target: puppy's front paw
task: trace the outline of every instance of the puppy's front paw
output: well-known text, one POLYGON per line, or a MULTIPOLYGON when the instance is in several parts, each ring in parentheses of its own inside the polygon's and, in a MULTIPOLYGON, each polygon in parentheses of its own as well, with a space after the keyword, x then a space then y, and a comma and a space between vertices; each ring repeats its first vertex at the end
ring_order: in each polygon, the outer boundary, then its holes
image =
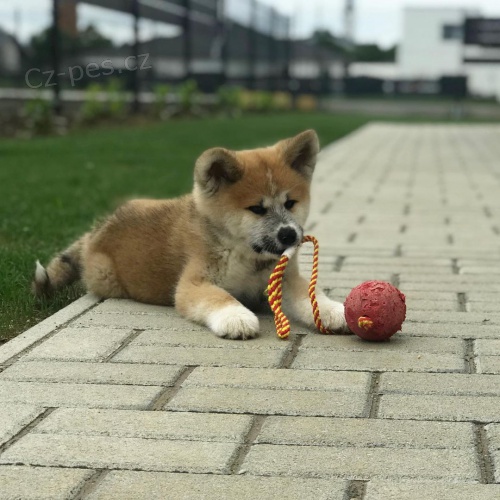
POLYGON ((318 297, 318 303, 321 321, 326 328, 337 334, 346 334, 351 333, 346 323, 343 304, 330 300, 327 296, 318 297))
POLYGON ((232 339, 241 339, 243 340, 253 338, 257 335, 259 328, 259 321, 256 315, 242 305, 237 304, 233 304, 215 311, 210 314, 207 321, 208 325, 217 336, 232 339))

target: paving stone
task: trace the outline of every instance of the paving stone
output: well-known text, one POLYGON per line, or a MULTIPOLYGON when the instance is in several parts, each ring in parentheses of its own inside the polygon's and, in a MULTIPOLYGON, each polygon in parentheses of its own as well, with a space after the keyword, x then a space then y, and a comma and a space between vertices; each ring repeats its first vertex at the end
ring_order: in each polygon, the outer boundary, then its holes
MULTIPOLYGON (((500 292, 493 292, 475 291, 467 293, 467 298, 468 302, 488 302, 488 301, 499 304, 500 302, 500 292)), ((498 312, 498 308, 494 311, 498 312)))
POLYGON ((40 382, 93 384, 144 385, 172 386, 185 367, 173 366, 138 365, 113 363, 94 363, 43 361, 32 361, 30 362, 17 362, 5 370, 0 375, 0 380, 10 380, 40 382))
POLYGON ((435 395, 440 394, 445 395, 500 396, 500 376, 472 374, 442 374, 420 373, 383 373, 380 378, 379 391, 385 393, 408 394, 422 394, 435 395))
POLYGON ((438 301, 430 300, 421 300, 409 298, 407 296, 406 301, 407 310, 424 311, 458 311, 459 303, 458 305, 458 300, 446 301, 442 300, 438 301))
POLYGON ((36 427, 36 432, 54 434, 117 437, 158 439, 234 442, 243 442, 252 424, 252 417, 244 415, 236 415, 218 414, 121 410, 69 408, 62 408, 54 411, 36 427))
POLYGON ((193 441, 174 441, 136 438, 39 434, 32 433, 26 435, 6 450, 0 457, 0 464, 17 463, 46 466, 87 467, 97 469, 130 469, 135 470, 223 474, 228 473, 239 444, 229 443, 193 441))
POLYGON ((497 266, 491 265, 487 265, 479 266, 481 265, 471 266, 466 265, 460 268, 460 274, 472 274, 489 275, 493 274, 494 275, 500 275, 500 266, 496 265, 497 266))
POLYGON ((500 450, 500 424, 491 424, 486 426, 489 445, 492 450, 500 450))
POLYGON ((491 258, 497 255, 497 249, 493 248, 489 250, 487 249, 481 251, 471 248, 444 246, 439 247, 418 245, 405 244, 402 249, 403 255, 409 257, 416 257, 423 258, 427 257, 432 258, 440 258, 474 259, 491 258))
POLYGON ((387 272, 368 272, 362 273, 334 272, 324 272, 318 274, 318 285, 320 288, 331 287, 345 287, 352 288, 368 280, 373 280, 390 281, 393 273, 387 272))
POLYGON ((270 416, 265 421, 256 443, 288 445, 351 447, 418 448, 445 448, 449 449, 460 448, 474 450, 474 430, 472 424, 466 423, 432 422, 357 418, 285 417, 274 417, 270 416))
POLYGON ((477 372, 485 374, 500 374, 500 356, 479 356, 476 361, 477 367, 477 372))
POLYGON ((128 386, 96 384, 73 384, 69 383, 61 384, 26 382, 0 381, 0 403, 23 403, 51 407, 78 407, 103 408, 145 409, 158 395, 164 388, 156 386, 128 386))
POLYGON ((112 358, 111 362, 138 363, 144 364, 150 363, 170 365, 209 366, 259 367, 279 367, 291 344, 281 342, 281 349, 249 349, 188 347, 174 347, 154 345, 143 345, 127 346, 112 358))
MULTIPOLYGON (((266 322, 266 328, 264 329, 261 322, 261 335, 257 338, 244 341, 232 341, 218 337, 206 331, 187 332, 181 331, 164 332, 157 330, 147 330, 138 335, 129 345, 130 347, 147 345, 154 346, 189 347, 195 347, 199 348, 203 347, 231 349, 247 349, 251 350, 264 349, 275 349, 283 351, 287 349, 287 344, 277 337, 274 325, 272 318, 268 318, 266 322)), ((299 334, 306 335, 312 330, 293 324, 292 327, 293 335, 299 334)))
POLYGON ((181 389, 165 407, 166 410, 206 412, 244 413, 280 415, 327 416, 348 416, 357 417, 362 416, 364 410, 366 397, 364 393, 358 392, 353 393, 316 391, 279 390, 215 387, 186 387, 181 389))
POLYGON ((473 454, 465 450, 370 448, 356 447, 342 448, 311 446, 253 445, 241 469, 256 475, 274 475, 298 477, 317 477, 324 478, 333 477, 349 479, 366 480, 374 478, 399 479, 443 479, 467 482, 479 481, 479 472, 473 454))
POLYGON ((498 301, 486 301, 482 302, 476 301, 478 302, 467 302, 467 311, 474 312, 480 312, 487 313, 498 312, 500 305, 498 301))
POLYGON ((464 371, 464 361, 461 356, 454 354, 434 354, 426 352, 401 352, 394 350, 380 351, 375 353, 374 350, 364 351, 324 351, 317 349, 301 350, 291 366, 296 369, 351 370, 378 371, 401 371, 432 372, 459 372, 464 371))
POLYGON ((84 484, 95 472, 91 470, 60 468, 45 468, 21 466, 0 466, 0 500, 66 500, 73 499, 75 494, 82 488, 84 484))
POLYGON ((207 328, 195 323, 186 320, 175 314, 156 315, 156 314, 143 315, 135 314, 118 314, 111 312, 107 312, 95 313, 92 311, 83 315, 74 321, 70 326, 77 327, 93 328, 102 327, 112 329, 160 329, 166 332, 178 330, 189 332, 192 331, 204 331, 208 332, 207 328))
POLYGON ((430 270, 437 275, 453 275, 453 270, 451 260, 444 265, 438 265, 430 266, 426 265, 416 266, 410 266, 407 264, 400 264, 396 257, 392 262, 382 263, 358 264, 350 264, 348 258, 341 267, 341 272, 354 272, 352 271, 371 273, 397 273, 408 278, 418 277, 422 274, 428 274, 430 270))
POLYGON ((479 339, 475 341, 474 346, 474 350, 477 355, 493 356, 500 356, 500 339, 490 340, 479 339))
POLYGON ((428 271, 429 271, 429 267, 447 267, 452 268, 452 260, 445 258, 429 258, 407 257, 379 257, 357 256, 348 255, 344 262, 344 266, 349 266, 364 265, 368 266, 375 265, 384 265, 389 267, 393 266, 404 267, 422 267, 428 271))
POLYGON ((118 348, 132 333, 132 329, 116 329, 103 327, 101 328, 65 328, 35 348, 21 359, 26 360, 50 360, 83 361, 96 361, 103 360, 118 348))
POLYGON ((45 410, 40 407, 30 405, 18 404, 3 404, 0 408, 0 445, 6 442, 15 435, 45 410))
POLYGON ((453 292, 446 292, 421 290, 412 290, 406 289, 400 288, 404 293, 407 301, 412 300, 418 301, 435 302, 457 302, 457 294, 453 292))
POLYGON ((417 337, 411 337, 407 336, 403 333, 398 333, 392 337, 386 342, 370 342, 364 341, 356 336, 339 336, 309 335, 305 337, 301 345, 301 350, 316 349, 341 351, 386 352, 390 351, 405 352, 448 353, 464 355, 464 345, 462 340, 458 339, 417 337))
POLYGON ((468 293, 486 292, 491 293, 496 292, 500 292, 500 285, 493 282, 489 283, 477 282, 478 283, 454 282, 430 282, 401 279, 400 281, 399 288, 407 294, 407 291, 436 292, 468 293))
POLYGON ((495 258, 469 259, 463 258, 457 260, 457 264, 460 268, 469 267, 475 267, 477 266, 482 268, 485 270, 482 272, 488 272, 490 267, 495 268, 500 268, 500 259, 498 256, 495 258))
POLYGON ((150 500, 164 500, 167 490, 169 498, 176 499, 198 499, 209 500, 258 498, 260 500, 273 500, 277 498, 291 500, 315 499, 320 500, 343 500, 347 486, 345 482, 340 480, 334 481, 317 479, 239 476, 208 475, 199 474, 195 475, 164 473, 121 471, 112 471, 102 481, 96 491, 86 498, 90 500, 141 500, 147 497, 150 500))
POLYGON ((451 314, 447 312, 435 311, 418 311, 408 310, 406 316, 406 321, 409 322, 444 323, 458 323, 462 325, 467 324, 476 325, 491 324, 500 325, 500 314, 490 313, 457 312, 451 314))
POLYGON ((434 395, 421 395, 383 394, 380 400, 378 414, 379 418, 431 420, 466 421, 495 422, 500 421, 500 408, 498 396, 456 396, 434 395))
POLYGON ((487 323, 475 324, 445 323, 441 323, 405 322, 403 328, 406 335, 432 337, 445 337, 469 339, 480 338, 498 338, 499 326, 487 323))
POLYGON ((497 500, 500 496, 500 485, 482 484, 450 483, 438 482, 434 481, 430 482, 417 482, 413 481, 399 482, 394 481, 388 482, 375 480, 368 482, 364 500, 415 500, 417 491, 419 500, 497 500))
POLYGON ((129 314, 142 315, 170 316, 177 315, 173 307, 146 304, 132 300, 124 299, 108 299, 103 302, 92 309, 92 313, 113 313, 123 315, 129 314))
POLYGON ((498 275, 482 274, 468 274, 436 273, 432 268, 432 274, 419 273, 412 273, 408 271, 399 272, 401 284, 409 282, 410 283, 423 283, 431 285, 439 283, 453 285, 461 284, 472 285, 476 284, 494 285, 498 283, 498 275))
MULTIPOLYGON (((387 258, 392 258, 394 255, 394 247, 390 246, 380 247, 370 246, 372 247, 359 247, 355 245, 334 245, 329 243, 328 238, 320 240, 320 260, 324 260, 325 256, 327 258, 332 255, 336 257, 340 255, 344 256, 348 255, 350 259, 356 256, 363 257, 368 256, 368 258, 376 257, 387 258)), ((301 253, 305 256, 312 255, 312 249, 307 246, 303 246, 301 249, 301 253)))
POLYGON ((275 389, 317 391, 328 391, 367 392, 370 385, 370 374, 360 372, 342 372, 287 370, 242 368, 238 369, 221 367, 217 368, 205 367, 197 367, 181 386, 183 387, 229 387, 255 389, 275 389))

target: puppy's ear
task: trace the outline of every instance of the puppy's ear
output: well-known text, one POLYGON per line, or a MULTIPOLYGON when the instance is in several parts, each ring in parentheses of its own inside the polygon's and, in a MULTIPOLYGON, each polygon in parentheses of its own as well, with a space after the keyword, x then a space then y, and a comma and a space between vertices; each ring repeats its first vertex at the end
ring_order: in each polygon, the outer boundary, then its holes
POLYGON ((312 177, 316 163, 316 159, 320 149, 318 136, 314 130, 307 130, 294 137, 277 143, 275 147, 279 149, 286 163, 292 168, 309 180, 312 177))
POLYGON ((213 195, 222 187, 237 182, 243 176, 243 171, 235 156, 231 151, 221 148, 214 148, 206 151, 199 157, 195 165, 195 170, 194 175, 196 184, 209 196, 213 195))

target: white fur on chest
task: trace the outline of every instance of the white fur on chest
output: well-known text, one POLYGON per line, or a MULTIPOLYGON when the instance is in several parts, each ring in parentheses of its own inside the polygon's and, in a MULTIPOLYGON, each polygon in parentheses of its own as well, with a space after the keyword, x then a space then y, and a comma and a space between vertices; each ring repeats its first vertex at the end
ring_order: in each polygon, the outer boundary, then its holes
POLYGON ((246 249, 244 251, 232 250, 223 250, 218 259, 214 277, 217 284, 237 298, 244 301, 257 302, 262 300, 273 265, 260 270, 256 264, 258 259, 246 249))

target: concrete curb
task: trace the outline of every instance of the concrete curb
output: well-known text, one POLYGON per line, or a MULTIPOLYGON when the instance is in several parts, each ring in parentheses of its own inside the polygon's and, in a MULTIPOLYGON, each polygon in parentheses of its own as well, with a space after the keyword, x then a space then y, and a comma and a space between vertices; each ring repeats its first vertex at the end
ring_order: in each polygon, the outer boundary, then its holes
POLYGON ((94 306, 101 300, 97 297, 90 294, 86 294, 65 308, 59 311, 0 347, 0 363, 5 364, 12 358, 18 355, 46 337, 65 324, 94 306))

